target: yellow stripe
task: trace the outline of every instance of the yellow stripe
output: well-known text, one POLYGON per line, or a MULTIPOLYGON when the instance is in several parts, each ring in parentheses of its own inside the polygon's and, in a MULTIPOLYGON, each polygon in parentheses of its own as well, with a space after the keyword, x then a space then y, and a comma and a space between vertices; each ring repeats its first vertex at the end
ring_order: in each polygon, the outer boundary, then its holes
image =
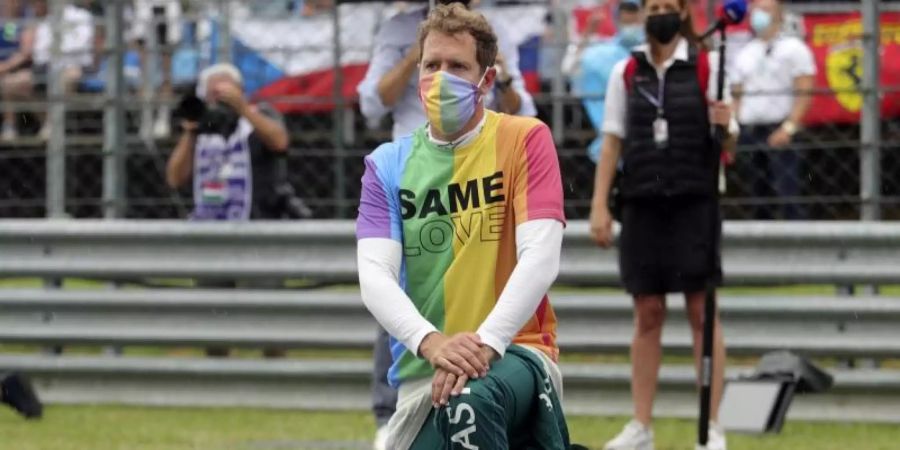
POLYGON ((452 215, 456 236, 454 243, 454 261, 445 276, 445 333, 449 335, 463 331, 476 331, 495 305, 495 276, 499 245, 499 241, 495 239, 499 234, 500 225, 504 222, 500 216, 502 209, 486 208, 484 202, 482 179, 491 176, 498 170, 495 147, 498 116, 486 112, 488 116, 481 135, 473 144, 472 151, 457 151, 454 173, 450 183, 459 183, 462 187, 470 180, 477 179, 480 208, 470 208, 452 215))
MULTIPOLYGON (((440 98, 440 92, 441 86, 444 82, 443 75, 439 72, 433 76, 431 85, 428 90, 426 100, 432 98, 440 98)), ((437 124, 436 127, 441 128, 442 121, 441 110, 439 104, 432 107, 429 105, 426 109, 431 124, 437 124)), ((438 129, 439 132, 443 133, 443 129, 438 129)))

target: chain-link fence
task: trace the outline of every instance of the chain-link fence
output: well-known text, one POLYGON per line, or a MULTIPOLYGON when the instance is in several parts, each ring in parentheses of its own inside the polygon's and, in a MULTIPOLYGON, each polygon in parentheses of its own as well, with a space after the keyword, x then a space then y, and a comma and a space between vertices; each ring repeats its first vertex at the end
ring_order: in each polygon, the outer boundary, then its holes
MULTIPOLYGON (((331 0, 237 1, 60 1, 4 1, 0 72, 4 113, 0 150, 0 217, 38 217, 63 214, 74 217, 184 218, 192 211, 192 189, 173 190, 166 183, 166 164, 180 134, 176 107, 183 95, 193 92, 199 71, 217 62, 230 61, 239 67, 249 99, 270 103, 283 114, 291 139, 287 168, 289 183, 318 218, 355 217, 363 155, 392 138, 390 118, 374 124, 361 114, 356 90, 370 62, 380 28, 394 15, 426 8, 426 3, 344 3, 335 8, 331 0)), ((771 218, 844 219, 900 216, 900 183, 892 174, 900 168, 900 125, 897 94, 900 53, 900 10, 894 2, 877 2, 880 32, 878 58, 870 58, 875 31, 857 2, 819 2, 788 2, 783 34, 800 36, 814 53, 816 68, 812 110, 789 146, 783 149, 743 142, 727 172, 727 192, 722 200, 726 217, 736 219, 771 218), (881 77, 866 77, 871 61, 880 62, 881 77), (879 214, 863 213, 863 204, 874 205, 879 214), (878 190, 861 196, 861 184, 878 190), (859 125, 873 119, 878 131, 859 125)), ((566 56, 584 40, 585 49, 615 36, 618 1, 485 2, 478 6, 515 47, 524 84, 535 102, 538 117, 551 126, 559 151, 569 218, 584 218, 589 214, 595 167, 587 152, 597 133, 585 100, 604 97, 577 91, 577 68, 564 70, 566 56)), ((729 61, 735 61, 738 49, 752 38, 746 27, 729 34, 729 61)), ((689 0, 698 28, 703 27, 715 5, 689 0)), ((773 94, 748 90, 743 98, 773 94)))

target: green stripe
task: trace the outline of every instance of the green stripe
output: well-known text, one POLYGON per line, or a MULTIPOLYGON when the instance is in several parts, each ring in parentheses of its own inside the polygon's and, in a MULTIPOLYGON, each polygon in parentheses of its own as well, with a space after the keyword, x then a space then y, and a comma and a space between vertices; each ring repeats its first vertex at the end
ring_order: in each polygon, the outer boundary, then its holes
MULTIPOLYGON (((444 275, 454 259, 453 243, 454 231, 452 220, 447 215, 429 214, 423 218, 420 214, 425 204, 428 189, 439 189, 441 205, 447 206, 447 186, 453 177, 454 163, 453 154, 427 147, 424 127, 416 132, 413 149, 405 168, 400 188, 415 192, 416 216, 403 221, 403 232, 405 252, 407 293, 423 316, 440 330, 445 327, 445 294, 444 275)), ((429 363, 407 352, 401 357, 398 375, 401 380, 429 376, 433 373, 429 363)))
POLYGON ((444 79, 442 79, 440 85, 440 89, 441 107, 440 116, 442 132, 446 134, 449 130, 458 126, 456 122, 458 121, 458 105, 451 101, 455 98, 451 89, 450 83, 444 79))

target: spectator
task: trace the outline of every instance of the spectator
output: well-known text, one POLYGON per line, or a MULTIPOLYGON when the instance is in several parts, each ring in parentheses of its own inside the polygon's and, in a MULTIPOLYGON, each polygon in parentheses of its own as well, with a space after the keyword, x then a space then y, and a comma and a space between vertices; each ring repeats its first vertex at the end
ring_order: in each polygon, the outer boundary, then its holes
POLYGON ((3 126, 0 138, 4 141, 12 141, 18 137, 17 125, 14 102, 27 100, 32 90, 33 79, 31 70, 32 48, 34 40, 34 27, 25 24, 22 3, 18 0, 8 0, 3 3, 3 27, 0 36, 0 87, 5 105, 3 111, 3 126))
POLYGON ((801 158, 797 151, 789 148, 811 103, 810 91, 813 87, 816 68, 812 52, 801 39, 782 33, 783 10, 778 0, 757 0, 751 8, 750 23, 756 37, 743 48, 736 59, 733 86, 737 116, 742 127, 741 146, 751 147, 752 151, 738 154, 738 168, 747 174, 746 179, 752 180, 752 192, 755 197, 776 197, 788 203, 781 208, 762 206, 755 208, 754 219, 803 219, 807 217, 806 209, 798 204, 798 198, 802 193, 801 158))
MULTIPOLYGON (((393 120, 393 139, 409 134, 427 120, 418 96, 416 78, 418 50, 415 46, 416 29, 427 13, 427 6, 410 8, 395 15, 383 23, 375 39, 373 55, 365 77, 358 87, 361 111, 370 124, 378 124, 389 112, 393 120)), ((518 48, 512 43, 508 32, 502 27, 495 27, 498 36, 500 52, 497 61, 499 76, 495 88, 488 94, 485 105, 490 109, 505 113, 529 116, 535 116, 537 112, 532 98, 526 90, 518 65, 518 48)), ((469 7, 470 0, 459 1, 469 7)), ((437 3, 450 3, 452 0, 441 0, 437 3)), ((471 6, 476 6, 478 0, 472 0, 471 6)))
POLYGON ((7 374, 0 374, 0 403, 6 404, 28 419, 36 419, 42 417, 43 406, 35 392, 33 387, 28 379, 23 375, 19 373, 9 373, 7 374))
MULTIPOLYGON (((104 18, 105 11, 103 5, 98 3, 90 3, 90 9, 95 21, 93 57, 94 64, 90 67, 85 69, 79 87, 79 92, 98 93, 104 91, 109 77, 110 63, 112 56, 106 54, 107 39, 104 18)), ((123 74, 125 86, 128 91, 133 91, 140 86, 141 70, 139 53, 135 50, 126 48, 123 57, 123 74)))
MULTIPOLYGON (((389 112, 393 120, 393 138, 397 139, 412 132, 428 121, 419 97, 417 72, 420 51, 415 40, 418 26, 427 15, 427 6, 417 7, 401 11, 383 23, 375 39, 373 55, 367 73, 358 87, 361 111, 370 124, 378 124, 389 112)), ((532 98, 525 88, 524 81, 518 68, 518 50, 502 27, 498 26, 495 30, 498 38, 499 53, 495 62, 499 78, 485 100, 486 107, 503 112, 535 117, 537 112, 532 98)), ((396 407, 397 392, 387 384, 387 371, 391 364, 387 333, 381 328, 375 341, 374 355, 375 363, 373 377, 373 410, 378 428, 375 449, 382 449, 387 430, 386 425, 396 407)), ((467 7, 477 5, 477 1, 458 1, 467 7)), ((440 4, 453 3, 447 0, 439 0, 440 4)))
POLYGON ((577 58, 579 68, 574 75, 573 89, 577 95, 584 97, 583 104, 594 127, 598 132, 598 137, 592 141, 588 148, 588 155, 596 163, 599 159, 599 155, 602 143, 602 130, 605 93, 612 67, 619 61, 627 58, 632 48, 644 42, 644 29, 639 0, 622 0, 617 11, 617 35, 610 41, 591 45, 581 51, 577 58))
POLYGON ((576 12, 573 11, 572 23, 569 32, 569 43, 565 48, 565 52, 561 64, 562 73, 570 76, 574 74, 580 61, 581 55, 586 48, 592 45, 603 42, 603 38, 600 34, 601 25, 605 22, 608 16, 606 4, 602 4, 587 10, 587 17, 582 30, 578 31, 578 20, 576 12))
MULTIPOLYGON (((64 95, 74 93, 85 69, 91 67, 93 62, 94 29, 92 17, 89 11, 72 5, 63 5, 62 21, 66 30, 60 45, 60 55, 50 55, 53 44, 53 26, 48 17, 49 12, 48 0, 30 0, 37 23, 34 40, 33 55, 35 84, 38 90, 46 92, 52 67, 60 71, 64 95)), ((49 138, 52 125, 44 116, 39 136, 45 140, 49 138)), ((55 124, 60 127, 65 124, 55 124)))
MULTIPOLYGON (((287 182, 285 154, 290 140, 280 116, 266 105, 251 106, 244 98, 241 73, 231 64, 218 64, 205 69, 201 74, 197 89, 197 97, 190 95, 180 102, 179 111, 184 118, 181 123, 183 131, 167 164, 166 179, 169 187, 178 188, 192 180, 195 206, 192 220, 219 220, 236 221, 281 218, 284 212, 285 198, 284 186, 287 182)), ((227 281, 204 281, 197 284, 203 287, 237 287, 237 282, 227 281)), ((206 352, 211 356, 227 356, 229 349, 211 348, 206 352)), ((265 349, 264 354, 271 357, 282 356, 283 352, 277 349, 265 349)))
POLYGON ((555 148, 547 126, 535 119, 499 114, 485 109, 483 100, 498 77, 495 65, 497 39, 486 19, 457 3, 431 10, 421 27, 413 63, 420 61, 418 91, 428 117, 412 133, 381 146, 367 157, 357 225, 360 286, 364 304, 390 333, 393 358, 389 378, 400 394, 397 410, 390 420, 385 448, 422 450, 458 448, 568 450, 568 430, 556 395, 561 382, 557 366, 556 319, 546 294, 557 274, 564 221, 561 177, 555 148))
POLYGON ((182 25, 182 15, 181 2, 177 0, 134 0, 134 18, 131 34, 139 45, 141 64, 145 76, 150 77, 154 85, 158 74, 160 90, 157 99, 160 103, 156 111, 155 119, 152 123, 152 130, 148 130, 150 123, 142 123, 141 136, 149 136, 150 131, 155 138, 167 138, 171 132, 171 112, 169 104, 173 98, 173 86, 171 77, 172 57, 175 46, 181 41, 182 25), (151 54, 147 51, 154 46, 157 51, 151 54), (151 60, 159 64, 151 64, 151 60))
MULTIPOLYGON (((605 450, 653 449, 652 410, 662 353, 661 338, 668 292, 683 292, 693 340, 695 360, 699 368, 706 286, 720 281, 719 254, 720 218, 716 195, 719 149, 711 134, 711 124, 728 126, 728 146, 733 146, 738 129, 726 102, 717 102, 715 81, 703 88, 703 79, 716 81, 718 54, 704 52, 693 28, 688 0, 644 0, 648 45, 637 47, 632 57, 614 65, 607 88, 603 147, 597 168, 590 223, 592 239, 605 248, 613 244, 612 218, 607 201, 620 156, 623 164, 620 187, 622 203, 619 263, 623 285, 634 298, 635 326, 631 352, 634 417, 617 436, 606 444, 605 450)), ((724 380, 725 349, 722 328, 715 317, 711 423, 707 450, 725 450, 726 444, 723 429, 716 424, 724 380)))

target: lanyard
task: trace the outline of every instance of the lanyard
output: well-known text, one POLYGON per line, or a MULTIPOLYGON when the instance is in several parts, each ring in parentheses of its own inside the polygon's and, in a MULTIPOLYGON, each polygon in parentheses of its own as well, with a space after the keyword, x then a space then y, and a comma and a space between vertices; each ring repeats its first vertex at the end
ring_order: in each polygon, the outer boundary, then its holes
POLYGON ((651 104, 657 108, 657 117, 662 118, 664 114, 663 104, 664 98, 664 94, 665 76, 660 76, 658 84, 658 94, 656 98, 647 91, 647 90, 640 86, 638 86, 638 90, 651 104))

